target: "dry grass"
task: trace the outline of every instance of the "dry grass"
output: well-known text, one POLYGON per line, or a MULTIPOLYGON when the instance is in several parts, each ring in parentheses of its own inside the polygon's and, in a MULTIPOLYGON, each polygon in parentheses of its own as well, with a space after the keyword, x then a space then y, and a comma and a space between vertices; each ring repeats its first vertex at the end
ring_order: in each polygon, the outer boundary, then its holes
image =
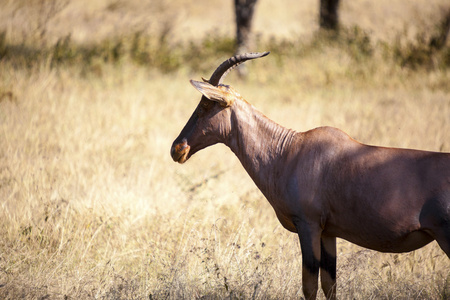
MULTIPOLYGON (((117 63, 98 59, 86 68, 82 61, 52 66, 46 56, 22 56, 23 64, 12 58, 11 47, 8 58, 0 60, 0 299, 55 299, 215 298, 292 299, 301 296, 301 256, 297 237, 282 228, 270 207, 230 151, 222 144, 206 149, 181 166, 172 163, 169 153, 170 146, 197 104, 200 95, 188 84, 188 79, 208 76, 194 67, 179 66, 169 72, 124 60, 117 63)), ((450 73, 448 67, 404 68, 372 42, 373 54, 354 49, 351 43, 324 45, 302 44, 301 51, 282 48, 285 44, 272 41, 261 45, 273 47, 271 56, 249 64, 249 77, 245 82, 232 73, 228 80, 243 96, 271 118, 291 128, 304 131, 324 124, 339 127, 360 141, 372 144, 450 152, 450 73)), ((37 42, 50 46, 71 32, 74 43, 94 43, 114 33, 126 35, 149 25, 149 33, 169 29, 171 39, 177 39, 183 30, 199 40, 216 25, 225 36, 233 30, 231 4, 220 1, 203 1, 204 10, 187 1, 149 3, 142 9, 136 1, 73 1, 45 19, 35 12, 53 2, 33 1, 27 8, 19 1, 6 1, 0 5, 0 32, 5 32, 5 43, 20 45, 37 42)), ((450 261, 434 242, 418 251, 404 254, 383 254, 363 249, 341 240, 338 245, 338 296, 342 299, 443 299, 450 297, 450 261)), ((423 8, 429 16, 446 1, 370 2, 377 13, 360 14, 365 1, 343 2, 343 21, 347 24, 362 24, 378 38, 390 41, 408 25, 412 33, 432 25, 425 17, 415 27, 409 25, 423 8), (402 16, 397 22, 380 17, 383 11, 402 16)), ((272 14, 280 17, 290 7, 311 13, 297 22, 290 10, 285 13, 289 18, 267 24, 274 35, 279 28, 294 26, 295 34, 312 40, 310 28, 315 28, 316 0, 297 7, 288 1, 285 9, 263 1, 258 8, 255 28, 258 32, 272 14)), ((206 57, 210 70, 227 55, 223 53, 218 57, 206 57)))

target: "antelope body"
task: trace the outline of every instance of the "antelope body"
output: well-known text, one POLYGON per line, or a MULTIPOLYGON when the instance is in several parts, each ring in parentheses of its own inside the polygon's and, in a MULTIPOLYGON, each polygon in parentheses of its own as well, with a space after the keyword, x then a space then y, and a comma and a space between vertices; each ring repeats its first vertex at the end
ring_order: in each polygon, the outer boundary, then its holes
POLYGON ((172 159, 182 164, 199 150, 219 142, 228 146, 235 154, 258 187, 273 207, 280 222, 287 230, 298 233, 302 252, 302 271, 303 291, 306 299, 314 299, 317 295, 319 268, 323 292, 327 298, 334 299, 336 295, 336 237, 342 238, 363 247, 383 252, 403 252, 415 250, 435 240, 450 259, 450 153, 444 153, 370 146, 359 143, 337 128, 321 127, 305 132, 297 132, 283 127, 270 120, 248 103, 232 88, 219 82, 235 66, 247 60, 265 56, 267 53, 252 53, 231 58, 218 67, 209 80, 190 82, 203 95, 198 106, 180 134, 173 143, 171 150, 172 159))

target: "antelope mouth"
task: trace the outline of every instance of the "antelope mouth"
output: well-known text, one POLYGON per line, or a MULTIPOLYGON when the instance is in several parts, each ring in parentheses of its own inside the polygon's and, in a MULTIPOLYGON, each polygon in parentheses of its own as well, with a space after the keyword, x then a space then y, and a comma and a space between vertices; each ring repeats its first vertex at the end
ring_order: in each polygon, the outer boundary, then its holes
POLYGON ((182 164, 187 161, 189 152, 190 151, 190 147, 187 143, 186 139, 182 139, 184 140, 182 142, 172 146, 171 151, 171 155, 173 160, 178 163, 182 164))

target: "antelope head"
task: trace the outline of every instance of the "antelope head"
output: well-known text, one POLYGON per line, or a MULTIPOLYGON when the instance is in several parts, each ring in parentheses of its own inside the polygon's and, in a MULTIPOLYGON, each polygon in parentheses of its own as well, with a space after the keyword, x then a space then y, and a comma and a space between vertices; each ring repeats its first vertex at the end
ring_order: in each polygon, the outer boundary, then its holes
POLYGON ((198 81, 190 80, 191 83, 202 95, 200 102, 178 137, 174 141, 171 148, 171 155, 174 161, 182 164, 190 158, 193 154, 202 149, 220 142, 224 143, 231 129, 231 108, 240 95, 230 87, 221 83, 227 74, 235 67, 247 60, 254 59, 268 55, 269 51, 262 53, 249 53, 235 56, 223 62, 214 72, 209 80, 198 81))

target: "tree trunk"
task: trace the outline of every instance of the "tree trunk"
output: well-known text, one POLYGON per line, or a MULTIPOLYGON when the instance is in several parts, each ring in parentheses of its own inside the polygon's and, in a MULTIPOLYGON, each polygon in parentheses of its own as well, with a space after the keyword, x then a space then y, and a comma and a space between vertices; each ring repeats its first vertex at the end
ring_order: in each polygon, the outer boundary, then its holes
POLYGON ((254 10, 257 0, 235 0, 235 10, 237 30, 236 41, 237 45, 236 49, 236 53, 243 53, 247 52, 251 43, 251 30, 254 10))
POLYGON ((340 0, 320 0, 320 27, 321 29, 332 30, 337 31, 339 26, 339 17, 338 12, 339 4, 340 0))

